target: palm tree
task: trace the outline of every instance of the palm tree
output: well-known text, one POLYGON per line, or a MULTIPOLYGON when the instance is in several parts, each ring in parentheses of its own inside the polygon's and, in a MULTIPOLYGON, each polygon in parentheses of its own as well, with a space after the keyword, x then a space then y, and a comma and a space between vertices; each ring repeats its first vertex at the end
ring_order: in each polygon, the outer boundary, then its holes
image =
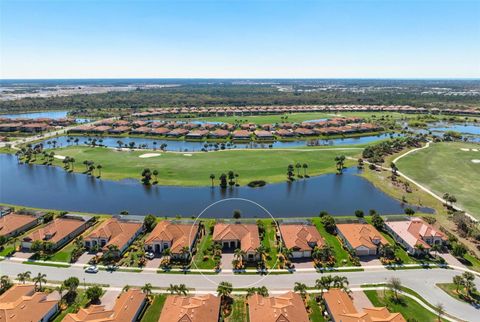
POLYGON ((148 297, 152 294, 152 285, 150 283, 146 283, 141 289, 144 294, 148 297))
POLYGON ((475 279, 475 275, 472 273, 468 272, 464 272, 462 275, 463 279, 463 284, 467 293, 468 296, 470 296, 475 289, 475 285, 474 281, 475 279))
POLYGON ((308 164, 307 163, 303 163, 302 168, 303 166, 304 176, 305 178, 307 176, 306 171, 308 167, 308 164))
POLYGON ((256 252, 260 257, 262 261, 262 262, 266 262, 265 261, 267 254, 267 250, 265 246, 263 245, 261 245, 255 249, 256 252))
POLYGON ((158 170, 154 170, 153 169, 152 174, 154 177, 155 182, 157 182, 157 180, 158 182, 157 177, 159 173, 158 170))
POLYGON ((178 285, 170 284, 168 288, 167 289, 168 292, 170 292, 170 294, 174 294, 177 293, 178 289, 178 285))
POLYGON ((463 285, 464 281, 462 276, 461 275, 457 275, 453 277, 453 283, 456 287, 456 291, 458 294, 459 290, 459 287, 463 285))
POLYGON ((231 294, 233 290, 233 287, 231 283, 223 281, 223 282, 220 283, 217 288, 217 292, 218 294, 221 298, 222 305, 224 305, 230 297, 231 294))
POLYGON ((332 276, 328 275, 327 276, 323 276, 319 279, 317 279, 315 283, 315 287, 319 289, 321 293, 322 295, 323 293, 323 291, 326 290, 328 291, 331 287, 333 280, 332 276))
POLYGON ((306 284, 298 282, 295 282, 294 288, 294 292, 298 292, 301 295, 303 299, 305 299, 307 288, 306 284))
POLYGON ((101 177, 101 173, 102 165, 100 164, 98 165, 96 166, 98 167, 96 167, 98 171, 98 177, 101 177))
POLYGON ((297 177, 301 176, 300 175, 300 171, 301 165, 300 163, 296 163, 295 166, 295 167, 297 170, 297 177))
POLYGON ((441 316, 445 314, 445 308, 443 304, 441 303, 437 303, 435 307, 435 310, 437 314, 437 318, 439 322, 441 321, 441 316))
POLYGON ((340 155, 342 156, 338 156, 334 159, 336 162, 337 172, 338 174, 342 174, 343 173, 345 157, 344 155, 340 155))
POLYGON ((26 281, 30 280, 31 274, 31 272, 29 271, 27 271, 23 273, 19 273, 17 276, 17 279, 21 282, 23 283, 21 284, 25 284, 26 281))
POLYGON ((37 276, 32 279, 33 280, 35 284, 35 288, 40 291, 42 290, 42 283, 46 283, 47 282, 46 278, 46 274, 43 274, 39 272, 37 276), (38 284, 38 289, 37 287, 38 284))
POLYGON ((180 253, 182 255, 184 262, 185 266, 186 265, 189 258, 190 250, 188 246, 185 246, 181 248, 180 253))
POLYGON ((349 283, 347 278, 344 276, 334 276, 333 279, 333 285, 335 288, 339 288, 345 290, 346 290, 347 287, 349 283))
POLYGON ((441 248, 440 245, 436 244, 435 244, 431 246, 431 250, 434 251, 434 256, 436 259, 437 255, 438 251, 440 251, 441 248))
POLYGON ((2 275, 0 279, 0 294, 2 293, 11 287, 13 284, 9 277, 6 275, 2 275))
POLYGON ((214 183, 215 175, 214 174, 210 174, 211 183, 212 185, 212 189, 214 187, 214 183))
POLYGON ((177 288, 178 295, 179 294, 187 295, 189 291, 185 284, 179 284, 177 288))
POLYGON ((122 288, 122 292, 126 292, 130 289, 130 285, 126 284, 128 285, 126 285, 122 288))

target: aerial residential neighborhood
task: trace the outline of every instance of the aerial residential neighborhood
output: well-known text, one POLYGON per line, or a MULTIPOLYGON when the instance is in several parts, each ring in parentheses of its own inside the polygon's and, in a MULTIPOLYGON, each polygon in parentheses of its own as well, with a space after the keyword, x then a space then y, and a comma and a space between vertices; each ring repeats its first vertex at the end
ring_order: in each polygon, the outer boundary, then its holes
POLYGON ((276 1, 190 0, 54 1, 0 1, 0 322, 468 322, 480 321, 480 9, 479 1, 288 0, 276 1))

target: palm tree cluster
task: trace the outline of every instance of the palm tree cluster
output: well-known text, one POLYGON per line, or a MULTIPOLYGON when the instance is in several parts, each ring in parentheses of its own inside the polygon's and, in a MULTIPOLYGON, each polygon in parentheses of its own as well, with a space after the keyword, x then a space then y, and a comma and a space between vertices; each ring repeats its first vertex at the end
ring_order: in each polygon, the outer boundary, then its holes
POLYGON ((453 195, 448 193, 446 193, 443 195, 443 199, 446 203, 446 206, 452 208, 454 204, 455 203, 457 202, 457 198, 453 195))
POLYGON ((180 284, 178 285, 174 284, 170 284, 170 285, 167 289, 168 292, 170 292, 170 294, 183 295, 187 295, 189 291, 185 284, 180 284))
POLYGON ((231 283, 225 281, 220 283, 217 287, 217 293, 221 298, 221 308, 224 316, 228 316, 231 310, 232 302, 233 304, 233 299, 231 298, 231 294, 233 290, 233 287, 231 283))
POLYGON ((312 253, 312 257, 316 266, 321 267, 329 266, 328 267, 335 265, 336 260, 335 259, 335 253, 332 247, 328 245, 324 245, 320 247, 315 247, 312 253))
POLYGON ((398 138, 391 139, 372 145, 367 146, 362 153, 362 158, 367 160, 372 163, 380 164, 384 162, 384 157, 393 154, 402 150, 409 147, 420 147, 422 142, 426 142, 426 137, 419 135, 421 136, 409 136, 398 138))
MULTIPOLYGON (((222 173, 219 177, 219 184, 221 188, 227 188, 227 186, 233 187, 234 186, 239 186, 238 180, 239 176, 239 174, 231 170, 226 173, 228 174, 222 173)), ((212 188, 214 185, 214 179, 216 178, 215 174, 210 174, 209 178, 210 178, 212 188)))
POLYGON ((234 252, 234 258, 232 261, 232 265, 234 268, 235 269, 243 269, 244 267, 244 257, 246 256, 246 252, 239 248, 236 248, 234 252))
POLYGON ((320 277, 322 278, 316 280, 315 285, 316 288, 320 290, 320 291, 322 295, 325 290, 327 291, 331 288, 337 288, 341 289, 346 292, 349 292, 348 286, 349 284, 347 277, 343 276, 335 276, 327 275, 325 276, 320 277))
POLYGON ((468 299, 472 299, 472 297, 477 294, 475 294, 477 291, 474 280, 475 280, 475 276, 473 273, 469 272, 465 272, 461 275, 457 275, 453 277, 453 283, 456 287, 456 292, 461 294, 460 291, 460 286, 464 289, 466 294, 465 295, 468 299))
POLYGON ((268 297, 269 295, 268 289, 264 286, 260 287, 251 287, 247 289, 247 298, 255 294, 256 294, 260 295, 264 297, 268 297))
POLYGON ((0 277, 0 295, 4 293, 6 291, 11 287, 13 286, 13 283, 7 275, 4 275, 0 277))
POLYGON ((343 155, 339 155, 341 156, 336 156, 335 158, 337 174, 341 174, 343 173, 344 165, 346 157, 343 155))
POLYGON ((294 164, 289 164, 287 167, 287 177, 289 181, 291 181, 295 180, 295 169, 296 171, 296 176, 299 178, 309 178, 309 176, 307 173, 308 165, 309 164, 305 163, 302 164, 298 162, 294 164), (301 173, 301 169, 303 169, 303 174, 301 173))
POLYGON ((157 184, 158 182, 158 176, 159 172, 157 170, 153 170, 153 171, 148 168, 146 168, 142 171, 141 175, 142 177, 141 181, 144 185, 148 185, 147 186, 152 184, 152 176, 154 180, 153 183, 153 184, 157 184))

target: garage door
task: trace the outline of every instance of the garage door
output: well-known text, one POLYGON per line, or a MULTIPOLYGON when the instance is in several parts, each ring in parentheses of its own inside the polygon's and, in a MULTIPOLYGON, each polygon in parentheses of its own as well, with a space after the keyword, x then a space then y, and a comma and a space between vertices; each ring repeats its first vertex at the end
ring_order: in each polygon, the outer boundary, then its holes
POLYGON ((293 251, 292 253, 292 257, 295 258, 302 258, 303 256, 303 252, 299 251, 293 251))
POLYGON ((356 254, 359 256, 364 256, 369 255, 369 249, 367 248, 357 248, 356 250, 356 254))

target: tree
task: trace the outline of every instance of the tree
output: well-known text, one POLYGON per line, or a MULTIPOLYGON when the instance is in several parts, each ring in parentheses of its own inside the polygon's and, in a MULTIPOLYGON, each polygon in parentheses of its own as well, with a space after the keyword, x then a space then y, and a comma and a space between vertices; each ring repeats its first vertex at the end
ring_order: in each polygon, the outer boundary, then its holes
POLYGON ((158 182, 157 177, 159 173, 158 170, 153 170, 152 174, 154 177, 154 182, 156 183, 158 182))
POLYGON ((298 282, 295 282, 294 288, 294 292, 296 292, 300 294, 303 299, 305 299, 306 295, 307 288, 306 284, 298 282))
POLYGON ((330 215, 325 215, 327 216, 322 217, 322 223, 327 232, 331 233, 332 235, 335 231, 336 227, 335 219, 330 215))
POLYGON ((149 168, 145 168, 142 172, 141 174, 142 178, 142 180, 141 180, 144 185, 150 185, 151 183, 152 172, 151 171, 149 168))
POLYGON ((220 187, 222 188, 226 188, 227 186, 227 175, 224 173, 222 173, 219 178, 220 182, 220 187))
POLYGON ((118 260, 120 253, 119 249, 117 245, 112 244, 107 246, 107 250, 104 253, 102 257, 102 259, 106 265, 111 265, 115 263, 118 260))
POLYGON ((233 218, 236 219, 240 219, 241 217, 241 211, 237 209, 236 208, 233 212, 233 218))
POLYGON ((455 285, 457 293, 459 292, 459 288, 464 284, 464 280, 462 276, 461 275, 457 275, 453 277, 453 284, 455 285))
POLYGON ((393 278, 390 278, 387 284, 388 287, 393 293, 395 301, 398 302, 399 300, 399 292, 401 291, 402 287, 402 285, 400 279, 395 277, 391 277, 393 278))
POLYGON ((21 282, 23 283, 21 284, 25 284, 25 282, 30 280, 31 274, 31 272, 29 271, 27 271, 23 273, 19 273, 17 276, 17 279, 21 282))
POLYGON ((356 210, 355 212, 355 216, 359 218, 363 218, 364 217, 364 213, 363 210, 356 210))
POLYGON ((440 322, 441 320, 442 315, 446 314, 445 313, 445 309, 443 304, 441 303, 437 303, 435 306, 435 310, 437 314, 437 320, 440 322))
POLYGON ((210 176, 212 188, 214 187, 214 183, 215 175, 214 174, 210 174, 210 176))
POLYGON ((438 250, 439 251, 441 250, 441 246, 439 244, 435 244, 431 246, 431 251, 435 252, 434 253, 434 257, 437 257, 438 250))
POLYGON ((343 289, 345 292, 347 289, 348 284, 349 286, 349 282, 347 278, 348 277, 343 276, 333 276, 332 281, 333 279, 333 287, 343 289))
POLYGON ((383 218, 379 215, 375 213, 375 214, 372 215, 372 222, 373 226, 379 230, 382 230, 384 227, 384 222, 383 218))
POLYGON ((469 272, 464 272, 462 275, 463 280, 463 284, 467 293, 467 295, 471 296, 471 295, 476 289, 474 281, 475 280, 475 276, 473 273, 469 272))
POLYGON ((231 294, 233 290, 233 287, 231 283, 224 281, 220 283, 217 288, 217 293, 221 298, 222 303, 225 304, 230 297, 231 294))
POLYGON ((321 294, 323 294, 324 290, 328 290, 327 291, 331 288, 331 284, 333 283, 333 277, 329 275, 325 276, 323 276, 319 279, 317 279, 315 283, 315 287, 320 290, 321 294))
POLYGON ((97 303, 102 295, 103 293, 103 289, 99 286, 95 285, 88 288, 87 289, 85 293, 85 294, 87 298, 92 303, 97 303))
POLYGON ((9 277, 6 275, 2 275, 0 279, 0 294, 2 294, 11 287, 13 286, 13 284, 9 277))
POLYGON ((287 176, 290 181, 294 180, 293 179, 294 173, 294 166, 291 164, 289 164, 287 168, 287 176))
POLYGON ((343 155, 339 156, 336 156, 334 160, 336 161, 337 174, 341 174, 343 173, 345 158, 345 156, 343 155))
POLYGON ((156 222, 156 218, 154 215, 150 214, 146 216, 145 215, 143 224, 147 232, 151 232, 155 226, 156 222))
POLYGON ((303 163, 302 168, 303 166, 304 177, 307 177, 307 173, 306 172, 308 168, 308 164, 307 163, 303 163))
POLYGON ((39 272, 37 276, 36 276, 32 279, 34 283, 35 287, 38 291, 42 291, 42 283, 46 283, 47 282, 46 278, 46 274, 43 274, 39 272))
POLYGON ((415 212, 412 208, 408 207, 407 208, 406 207, 404 211, 408 216, 412 216, 416 213, 415 212))
POLYGON ((152 293, 152 285, 150 283, 146 283, 141 289, 143 293, 147 295, 148 296, 150 296, 152 293))
POLYGON ((101 169, 103 168, 101 164, 98 164, 100 165, 96 165, 98 166, 96 167, 98 171, 98 177, 101 177, 101 169))
POLYGON ((467 252, 467 250, 466 246, 461 243, 457 242, 454 242, 452 248, 452 254, 457 257, 462 259, 467 252))
POLYGON ((302 167, 300 163, 296 163, 295 166, 295 167, 297 170, 297 177, 300 177, 300 171, 301 167, 302 167))
POLYGON ((79 279, 76 277, 69 277, 68 279, 64 280, 62 284, 65 286, 68 291, 66 291, 70 294, 76 294, 77 289, 80 283, 79 279))

